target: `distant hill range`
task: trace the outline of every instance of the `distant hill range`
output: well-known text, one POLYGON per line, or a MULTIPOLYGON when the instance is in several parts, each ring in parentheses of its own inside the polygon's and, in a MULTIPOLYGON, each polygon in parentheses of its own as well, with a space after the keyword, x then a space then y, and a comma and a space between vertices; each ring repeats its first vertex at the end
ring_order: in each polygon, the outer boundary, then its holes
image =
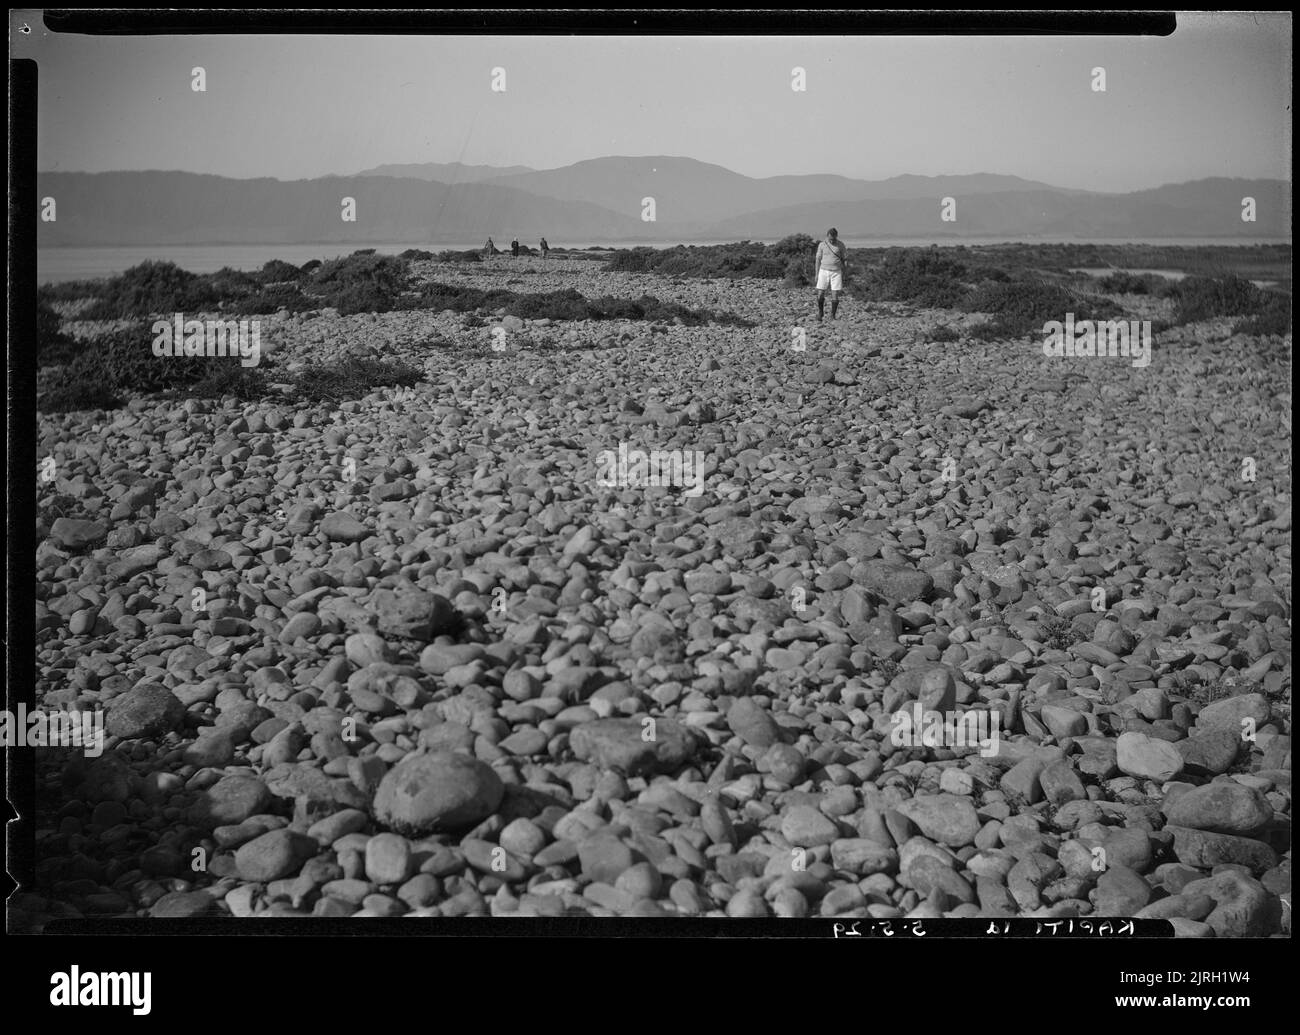
POLYGON ((1130 238, 1291 238, 1291 184, 1285 181, 1213 178, 1122 194, 1065 189, 1008 175, 900 176, 873 182, 827 174, 750 178, 716 165, 678 157, 607 157, 552 170, 449 164, 382 165, 355 175, 291 181, 264 178, 243 180, 173 171, 38 174, 39 195, 57 200, 57 220, 38 224, 41 246, 254 243, 442 242, 547 238, 553 244, 640 240, 657 244, 713 239, 762 239, 803 232, 817 236, 833 224, 850 244, 909 237, 1130 238), (1255 198, 1256 222, 1241 221, 1243 197, 1255 198), (356 222, 342 221, 342 198, 356 199, 356 222), (940 220, 944 198, 956 201, 956 222, 940 220), (642 221, 644 198, 654 198, 656 221, 642 221))

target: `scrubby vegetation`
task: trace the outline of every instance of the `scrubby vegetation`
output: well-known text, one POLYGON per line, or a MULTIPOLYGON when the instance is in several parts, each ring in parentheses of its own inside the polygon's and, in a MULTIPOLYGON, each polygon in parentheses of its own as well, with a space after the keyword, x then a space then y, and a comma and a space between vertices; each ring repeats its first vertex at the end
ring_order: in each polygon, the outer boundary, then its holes
POLYGON ((38 367, 42 367, 67 363, 73 359, 80 350, 81 346, 76 340, 62 333, 60 315, 45 298, 37 296, 37 343, 36 354, 38 367))
POLYGON ((1220 317, 1245 317, 1234 326, 1234 333, 1283 335, 1290 333, 1292 328, 1290 296, 1258 288, 1248 280, 1234 275, 1219 277, 1192 276, 1170 285, 1166 294, 1174 300, 1175 308, 1171 323, 1177 325, 1220 317))
POLYGON ((114 407, 119 404, 122 393, 182 392, 187 396, 198 394, 240 394, 245 398, 255 398, 264 393, 264 382, 259 368, 245 368, 235 359, 227 357, 184 357, 160 358, 153 354, 153 334, 147 324, 137 323, 98 338, 84 346, 61 373, 58 385, 38 396, 38 409, 47 412, 114 407))
POLYGON ((422 373, 417 369, 401 364, 361 357, 350 357, 333 364, 309 368, 296 376, 293 382, 293 394, 299 398, 313 402, 337 402, 359 398, 380 387, 393 386, 403 387, 412 386, 423 379, 422 373))
POLYGON ((289 263, 279 260, 270 260, 262 268, 259 278, 262 284, 273 284, 298 281, 304 275, 303 270, 289 263))
POLYGON ((1122 312, 1116 305, 1103 299, 1089 298, 1062 286, 1029 275, 1001 282, 989 281, 970 291, 960 301, 960 307, 969 311, 990 313, 990 320, 971 329, 972 336, 978 338, 1018 337, 1040 331, 1046 322, 1062 319, 1067 312, 1074 313, 1076 320, 1098 320, 1121 316, 1122 312))
POLYGON ((1117 271, 1097 281, 1097 287, 1105 293, 1116 294, 1156 295, 1161 293, 1162 289, 1167 288, 1169 281, 1162 277, 1152 274, 1135 274, 1124 271, 1117 271))
POLYGON ((146 261, 105 282, 94 291, 95 303, 81 315, 86 319, 125 319, 178 312, 199 312, 215 309, 219 296, 213 286, 214 279, 222 282, 224 271, 206 277, 191 273, 169 262, 146 261))
MULTIPOLYGON (((125 396, 155 393, 174 398, 234 396, 247 401, 264 397, 270 388, 267 375, 261 366, 247 367, 233 357, 158 357, 153 354, 153 335, 148 324, 137 323, 94 340, 79 351, 61 372, 57 383, 38 393, 38 410, 49 413, 121 407, 125 396)), ((412 385, 423 379, 419 369, 373 359, 352 357, 331 365, 312 367, 288 378, 294 395, 308 401, 338 401, 357 398, 384 385, 412 385)))
POLYGON ((548 319, 560 321, 620 319, 658 321, 679 321, 684 325, 695 326, 711 323, 748 327, 748 321, 729 313, 693 309, 647 295, 634 300, 605 296, 590 300, 574 289, 540 293, 518 293, 505 289, 483 290, 462 285, 436 283, 426 285, 411 304, 411 308, 424 308, 469 313, 482 310, 529 319, 548 319))
POLYGON ((1292 333, 1293 306, 1291 297, 1271 292, 1264 292, 1268 297, 1258 313, 1237 322, 1233 329, 1235 334, 1284 336, 1292 333))

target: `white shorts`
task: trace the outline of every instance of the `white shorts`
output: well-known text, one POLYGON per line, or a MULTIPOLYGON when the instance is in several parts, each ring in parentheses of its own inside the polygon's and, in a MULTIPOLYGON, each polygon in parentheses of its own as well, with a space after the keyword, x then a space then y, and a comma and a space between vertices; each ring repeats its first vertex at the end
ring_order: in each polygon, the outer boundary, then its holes
POLYGON ((830 290, 835 291, 841 291, 843 282, 842 271, 834 271, 823 268, 819 270, 816 286, 816 290, 824 290, 829 286, 830 290))

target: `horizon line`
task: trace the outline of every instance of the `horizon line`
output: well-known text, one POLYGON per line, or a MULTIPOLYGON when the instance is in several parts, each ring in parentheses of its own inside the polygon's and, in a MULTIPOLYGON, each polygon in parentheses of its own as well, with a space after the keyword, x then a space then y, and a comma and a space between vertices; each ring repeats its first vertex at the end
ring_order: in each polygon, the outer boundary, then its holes
MULTIPOLYGON (((1015 178, 1029 184, 1040 184, 1055 190, 1080 192, 1098 195, 1120 196, 1210 180, 1235 180, 1292 184, 1292 179, 1265 176, 1223 175, 1201 176, 1183 180, 1171 181, 1125 191, 1118 191, 1079 187, 1067 187, 1041 180, 1031 180, 1017 173, 993 172, 948 173, 930 174, 903 172, 875 180, 835 173, 780 173, 766 177, 754 177, 727 167, 687 156, 671 155, 605 155, 571 162, 567 165, 544 169, 524 165, 506 166, 458 161, 380 162, 379 165, 406 166, 443 165, 496 169, 525 168, 534 173, 557 172, 581 164, 611 159, 643 159, 662 158, 689 161, 720 169, 756 182, 788 177, 834 176, 866 185, 883 183, 908 177, 916 179, 936 179, 950 177, 994 176, 1015 178)), ((271 175, 244 177, 176 168, 172 169, 147 168, 98 170, 38 169, 35 174, 106 175, 133 173, 176 173, 199 176, 210 176, 240 182, 271 180, 278 183, 309 182, 328 178, 345 179, 371 178, 416 179, 421 178, 363 171, 352 173, 331 172, 289 179, 271 175)), ((491 180, 479 180, 462 183, 437 180, 420 180, 429 183, 441 183, 450 186, 483 184, 491 180)), ((528 175, 515 173, 505 175, 528 175)))

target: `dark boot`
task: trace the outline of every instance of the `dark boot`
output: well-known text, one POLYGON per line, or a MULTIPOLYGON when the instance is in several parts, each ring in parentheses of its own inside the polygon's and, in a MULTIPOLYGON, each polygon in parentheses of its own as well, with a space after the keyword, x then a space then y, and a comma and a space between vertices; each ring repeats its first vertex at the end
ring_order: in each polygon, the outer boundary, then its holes
POLYGON ((839 298, 834 296, 832 297, 831 314, 831 318, 832 320, 836 319, 839 305, 839 298))
POLYGON ((821 322, 824 318, 824 309, 825 301, 824 296, 819 295, 817 299, 818 311, 818 321, 821 322))

